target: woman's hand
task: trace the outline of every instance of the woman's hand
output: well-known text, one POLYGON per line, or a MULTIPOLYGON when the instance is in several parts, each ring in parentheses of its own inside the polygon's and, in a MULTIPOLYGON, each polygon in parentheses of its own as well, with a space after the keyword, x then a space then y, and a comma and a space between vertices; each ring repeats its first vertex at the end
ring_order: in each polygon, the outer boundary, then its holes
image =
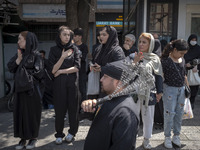
POLYGON ((186 67, 191 67, 191 65, 192 64, 188 63, 187 62, 186 67))
POLYGON ((22 54, 20 49, 18 49, 17 52, 18 58, 17 56, 16 62, 18 66, 22 60, 22 54))
POLYGON ((193 72, 197 72, 198 71, 197 66, 197 64, 192 70, 193 72))
POLYGON ((98 100, 94 99, 92 100, 84 100, 81 105, 82 108, 84 112, 94 112, 95 110, 94 106, 95 108, 97 101, 98 100))
POLYGON ((157 94, 156 95, 156 99, 158 103, 162 97, 163 94, 161 93, 157 94))
POLYGON ((143 53, 142 52, 136 53, 138 52, 135 52, 135 56, 133 62, 134 63, 136 64, 137 63, 144 58, 143 53))
POLYGON ((127 44, 123 44, 123 46, 125 50, 129 50, 130 48, 131 47, 127 44))
POLYGON ((61 73, 62 75, 62 70, 58 70, 54 75, 54 77, 56 77, 60 75, 61 73))
POLYGON ((72 54, 73 50, 71 49, 70 49, 66 51, 65 52, 65 48, 64 50, 63 48, 62 55, 61 57, 65 59, 66 58, 72 54))
POLYGON ((101 70, 101 66, 96 63, 92 66, 90 66, 90 70, 92 71, 92 70, 96 72, 100 72, 101 70))

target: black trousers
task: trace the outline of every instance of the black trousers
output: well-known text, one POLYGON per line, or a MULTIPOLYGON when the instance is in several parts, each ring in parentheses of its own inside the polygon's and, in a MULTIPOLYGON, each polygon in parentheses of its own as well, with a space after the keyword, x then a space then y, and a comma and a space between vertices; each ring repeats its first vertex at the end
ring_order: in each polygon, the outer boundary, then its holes
POLYGON ((86 72, 79 72, 79 90, 81 94, 81 101, 80 99, 81 102, 85 100, 86 100, 87 97, 86 96, 87 88, 86 90, 87 77, 86 72))
POLYGON ((190 86, 191 92, 190 102, 191 102, 192 109, 194 109, 194 105, 196 96, 198 93, 199 85, 195 86, 190 86))
POLYGON ((55 119, 55 128, 56 132, 55 136, 56 138, 60 137, 62 138, 66 135, 63 133, 64 125, 64 118, 66 114, 67 110, 68 111, 69 119, 69 125, 70 127, 68 131, 71 134, 75 136, 78 130, 79 123, 78 118, 79 103, 77 95, 77 86, 76 86, 74 78, 70 78, 70 75, 59 75, 54 81, 54 106, 56 118, 55 119))

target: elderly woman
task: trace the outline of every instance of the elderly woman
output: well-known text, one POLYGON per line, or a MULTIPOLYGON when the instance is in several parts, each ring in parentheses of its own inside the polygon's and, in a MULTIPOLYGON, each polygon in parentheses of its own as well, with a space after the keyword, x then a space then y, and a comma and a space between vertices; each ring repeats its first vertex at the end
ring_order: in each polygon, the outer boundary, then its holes
POLYGON ((40 54, 37 50, 38 44, 37 38, 36 38, 35 34, 27 31, 24 31, 19 34, 18 41, 18 46, 19 48, 16 55, 10 59, 7 65, 11 73, 15 73, 15 84, 14 88, 15 92, 14 107, 14 137, 18 137, 21 138, 19 144, 15 147, 17 150, 22 149, 26 146, 26 149, 30 149, 34 148, 37 141, 39 130, 41 115, 41 99, 42 97, 40 88, 41 86, 43 74, 43 60, 40 54), (26 140, 29 140, 28 145, 26 145, 26 140))
MULTIPOLYGON (((140 111, 141 111, 143 126, 143 137, 144 135, 143 147, 146 149, 151 149, 151 147, 149 139, 151 138, 154 119, 154 113, 156 101, 158 101, 161 99, 163 90, 162 87, 163 80, 162 77, 162 68, 160 60, 158 56, 151 51, 153 51, 155 42, 153 36, 149 33, 142 33, 139 38, 139 44, 138 42, 139 52, 143 52, 143 63, 148 71, 150 73, 155 76, 155 83, 156 87, 153 89, 149 89, 145 91, 139 90, 143 88, 138 87, 138 99, 135 104, 135 109, 136 109, 139 116, 140 111)), ((141 87, 144 85, 140 85, 141 87)))

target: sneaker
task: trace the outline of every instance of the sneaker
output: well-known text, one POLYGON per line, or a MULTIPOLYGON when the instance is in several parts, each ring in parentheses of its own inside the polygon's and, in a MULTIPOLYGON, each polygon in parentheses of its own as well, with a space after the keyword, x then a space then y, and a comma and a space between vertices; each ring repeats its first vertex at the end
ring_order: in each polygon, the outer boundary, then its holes
POLYGON ((29 139, 28 146, 27 144, 26 149, 33 149, 35 147, 38 140, 36 139, 31 139, 30 141, 29 139))
POLYGON ((151 147, 149 139, 144 139, 143 144, 142 144, 144 148, 144 149, 149 150, 151 149, 151 147))
POLYGON ((164 146, 169 149, 173 147, 172 145, 171 138, 172 137, 165 137, 164 146))
POLYGON ((21 139, 18 144, 15 148, 16 150, 20 150, 24 148, 26 144, 26 140, 25 139, 21 139))
POLYGON ((172 143, 179 147, 180 148, 181 147, 180 138, 178 135, 174 135, 172 139, 172 143))
POLYGON ((66 142, 69 143, 73 142, 75 140, 73 135, 69 133, 68 134, 65 138, 66 142))
POLYGON ((62 138, 60 137, 55 139, 57 140, 55 142, 57 145, 62 144, 62 138))

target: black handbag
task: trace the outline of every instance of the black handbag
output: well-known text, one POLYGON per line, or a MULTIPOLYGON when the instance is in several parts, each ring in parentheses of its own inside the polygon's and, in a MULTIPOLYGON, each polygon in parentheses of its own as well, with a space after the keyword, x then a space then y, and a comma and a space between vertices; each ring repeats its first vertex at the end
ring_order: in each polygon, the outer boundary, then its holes
POLYGON ((190 88, 186 83, 185 86, 185 97, 188 98, 191 96, 191 92, 190 88))
POLYGON ((25 67, 23 66, 19 68, 15 76, 15 91, 18 92, 23 92, 32 90, 34 87, 33 80, 33 76, 29 74, 25 67))

